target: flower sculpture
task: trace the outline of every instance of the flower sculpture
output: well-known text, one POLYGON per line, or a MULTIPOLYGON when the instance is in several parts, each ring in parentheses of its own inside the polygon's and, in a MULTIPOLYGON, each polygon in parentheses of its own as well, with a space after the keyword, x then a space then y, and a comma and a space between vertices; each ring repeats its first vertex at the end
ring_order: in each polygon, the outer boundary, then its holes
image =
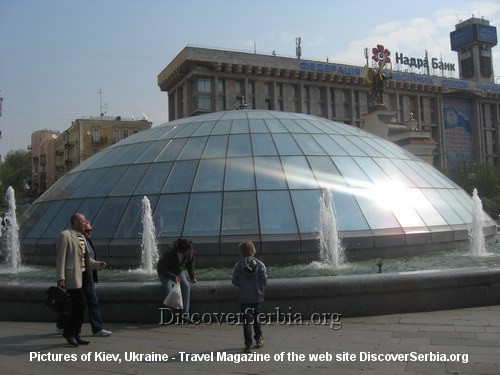
POLYGON ((383 67, 386 63, 390 63, 391 61, 390 57, 390 52, 387 48, 386 50, 383 45, 378 44, 377 47, 372 49, 373 56, 372 57, 373 60, 378 63, 379 67, 383 67))
POLYGON ((372 49, 372 58, 378 65, 377 69, 372 68, 368 68, 367 75, 367 79, 368 83, 372 86, 370 93, 376 105, 380 106, 384 106, 383 97, 384 84, 384 80, 392 78, 392 74, 389 78, 384 72, 383 69, 386 64, 391 63, 390 55, 390 51, 382 45, 378 44, 377 47, 372 49))

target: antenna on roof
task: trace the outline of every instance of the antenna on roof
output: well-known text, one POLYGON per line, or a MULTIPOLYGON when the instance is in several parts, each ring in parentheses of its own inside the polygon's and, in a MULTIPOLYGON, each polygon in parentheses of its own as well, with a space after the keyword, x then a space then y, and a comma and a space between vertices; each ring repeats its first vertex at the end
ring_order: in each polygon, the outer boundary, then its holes
POLYGON ((105 104, 104 106, 102 100, 103 89, 98 89, 97 91, 96 89, 96 93, 98 93, 100 97, 100 114, 101 118, 107 112, 104 109, 105 104))
POLYGON ((300 59, 302 54, 301 47, 301 37, 297 37, 296 40, 296 55, 298 59, 300 59))

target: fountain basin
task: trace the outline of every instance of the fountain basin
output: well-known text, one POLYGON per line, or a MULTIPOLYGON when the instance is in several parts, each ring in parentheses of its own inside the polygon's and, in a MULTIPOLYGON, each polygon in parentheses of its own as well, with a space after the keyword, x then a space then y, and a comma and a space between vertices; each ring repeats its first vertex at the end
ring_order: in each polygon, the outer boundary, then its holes
MULTIPOLYGON (((329 276, 301 278, 270 279, 266 291, 264 313, 299 314, 305 320, 310 318, 313 314, 340 314, 344 317, 427 311, 493 305, 500 304, 500 267, 472 267, 456 269, 389 273, 382 274, 329 276)), ((103 317, 106 322, 131 322, 160 324, 161 290, 159 282, 129 283, 99 283, 98 291, 103 317)), ((23 321, 55 321, 56 315, 45 306, 46 290, 55 283, 34 283, 0 282, 0 320, 23 321)), ((237 290, 228 280, 223 281, 202 281, 192 286, 191 296, 192 302, 192 314, 238 313, 237 290)))

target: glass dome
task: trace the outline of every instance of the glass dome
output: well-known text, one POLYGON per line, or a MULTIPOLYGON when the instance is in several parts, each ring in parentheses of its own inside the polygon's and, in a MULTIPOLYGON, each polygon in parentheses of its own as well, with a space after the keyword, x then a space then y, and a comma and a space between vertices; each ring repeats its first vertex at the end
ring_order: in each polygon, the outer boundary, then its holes
MULTIPOLYGON (((462 246, 468 241, 468 225, 472 219, 472 199, 467 193, 427 163, 394 144, 355 127, 308 115, 282 112, 241 110, 214 113, 173 121, 133 135, 93 156, 59 180, 32 205, 21 224, 22 253, 36 263, 54 263, 54 244, 58 233, 67 227, 71 214, 81 211, 93 224, 93 240, 101 257, 113 258, 115 265, 139 265, 141 249, 141 201, 145 195, 151 202, 159 243, 166 244, 179 237, 187 237, 195 243, 198 261, 206 265, 231 264, 238 251, 237 243, 245 239, 253 240, 261 257, 272 263, 289 263, 318 259, 319 198, 326 189, 332 191, 337 224, 348 256, 352 258, 390 256, 462 246)), ((496 235, 496 223, 485 214, 487 239, 496 235)))

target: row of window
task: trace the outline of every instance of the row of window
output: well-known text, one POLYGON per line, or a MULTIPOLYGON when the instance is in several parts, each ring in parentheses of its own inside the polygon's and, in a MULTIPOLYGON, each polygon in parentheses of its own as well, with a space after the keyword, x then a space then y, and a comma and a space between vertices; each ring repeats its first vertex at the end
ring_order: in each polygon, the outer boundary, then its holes
MULTIPOLYGON (((300 85, 291 85, 293 93, 285 109, 282 83, 265 82, 265 109, 313 114, 322 117, 328 117, 327 107, 330 107, 330 119, 349 119, 353 116, 359 119, 365 113, 370 99, 367 90, 356 90, 322 87, 318 87, 318 97, 315 103, 311 103, 311 86, 302 86, 302 102, 300 102, 300 85), (327 99, 327 90, 330 90, 330 104, 327 99)), ((438 123, 437 102, 436 97, 426 97, 414 95, 403 95, 387 93, 389 107, 398 110, 399 121, 407 121, 413 118, 423 123, 438 123)), ((246 89, 243 81, 232 81, 235 86, 233 101, 233 108, 228 108, 225 81, 220 79, 217 82, 217 106, 216 110, 237 109, 245 106, 250 109, 256 109, 255 105, 254 88, 255 82, 249 82, 246 89)), ((214 111, 214 97, 212 89, 212 79, 206 78, 198 78, 193 86, 193 111, 214 111)))
MULTIPOLYGON (((319 226, 319 200, 322 190, 277 190, 273 191, 259 191, 186 193, 148 196, 153 212, 157 232, 160 237, 197 236, 262 235, 304 233, 317 233, 319 226)), ((336 210, 343 213, 337 217, 338 228, 342 231, 396 228, 422 228, 469 223, 468 198, 462 191, 451 189, 406 189, 402 195, 394 195, 392 191, 370 197, 360 190, 355 194, 345 191, 335 191, 333 196, 336 210), (384 204, 394 202, 388 206, 381 207, 380 198, 385 199, 384 204), (463 204, 457 205, 456 200, 463 204)), ((83 212, 93 223, 93 238, 140 238, 142 231, 141 217, 144 196, 74 199, 39 204, 29 221, 36 221, 36 225, 25 225, 30 229, 25 238, 55 238, 62 227, 66 226, 68 218, 75 212, 83 212)))

